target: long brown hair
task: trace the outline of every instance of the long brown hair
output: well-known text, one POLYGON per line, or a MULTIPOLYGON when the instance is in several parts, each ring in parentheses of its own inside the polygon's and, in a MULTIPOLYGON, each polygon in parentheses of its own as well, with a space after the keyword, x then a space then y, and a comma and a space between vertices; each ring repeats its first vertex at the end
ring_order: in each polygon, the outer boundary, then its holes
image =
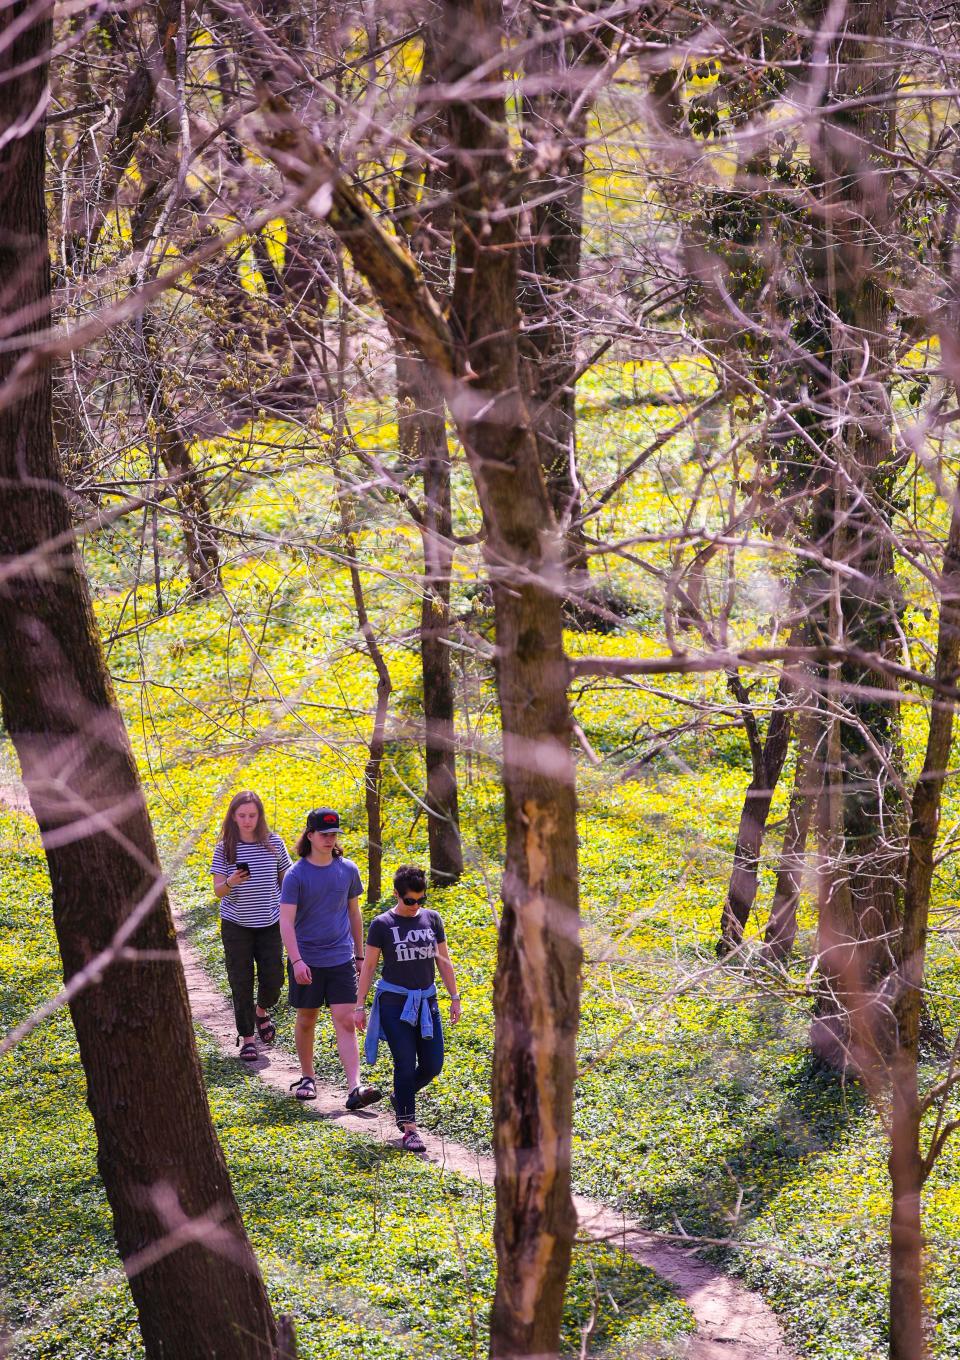
POLYGON ((262 801, 256 793, 250 790, 244 790, 234 795, 228 807, 223 824, 221 834, 225 860, 229 863, 235 863, 239 833, 234 817, 235 811, 241 806, 252 804, 257 808, 259 816, 254 833, 256 840, 277 855, 276 849, 270 843, 270 831, 262 801))
MULTIPOLYGON (((306 858, 310 855, 312 846, 309 837, 309 833, 305 830, 298 841, 296 849, 299 857, 306 858)), ((344 853, 341 847, 336 843, 332 848, 332 858, 338 858, 343 857, 344 853)))

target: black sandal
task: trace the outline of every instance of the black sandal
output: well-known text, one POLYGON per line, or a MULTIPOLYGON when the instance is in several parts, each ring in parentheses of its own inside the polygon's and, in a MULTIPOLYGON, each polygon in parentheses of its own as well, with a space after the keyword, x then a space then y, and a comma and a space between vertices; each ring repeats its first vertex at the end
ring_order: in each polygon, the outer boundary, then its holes
POLYGON ((317 1091, 315 1079, 309 1076, 302 1076, 301 1078, 290 1085, 290 1089, 295 1091, 295 1098, 302 1101, 317 1099, 317 1091))
MULTIPOLYGON (((248 1062, 252 1062, 257 1060, 259 1056, 255 1043, 250 1040, 246 1040, 240 1048, 239 1058, 243 1061, 248 1062)), ((241 1045, 241 1036, 237 1035, 237 1045, 241 1045)))
POLYGON ((277 1032, 276 1027, 269 1014, 261 1016, 255 1014, 255 1027, 258 1035, 261 1041, 264 1045, 269 1046, 273 1044, 276 1038, 277 1032))
POLYGON ((376 1086, 360 1085, 352 1090, 348 1095, 345 1103, 348 1111, 357 1111, 379 1101, 383 1097, 381 1092, 376 1086))

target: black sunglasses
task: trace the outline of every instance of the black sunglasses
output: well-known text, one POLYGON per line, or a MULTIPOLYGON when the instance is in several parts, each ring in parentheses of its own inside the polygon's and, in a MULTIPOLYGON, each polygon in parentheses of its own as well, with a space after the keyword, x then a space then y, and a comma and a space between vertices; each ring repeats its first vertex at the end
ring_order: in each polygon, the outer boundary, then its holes
POLYGON ((419 897, 403 896, 400 900, 406 905, 418 905, 422 903, 426 900, 426 894, 419 897))

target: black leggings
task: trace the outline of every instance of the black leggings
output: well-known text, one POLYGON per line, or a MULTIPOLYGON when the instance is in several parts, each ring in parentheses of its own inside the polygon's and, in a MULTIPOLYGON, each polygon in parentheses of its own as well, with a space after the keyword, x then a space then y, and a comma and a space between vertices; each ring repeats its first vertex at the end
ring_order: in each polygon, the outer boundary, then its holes
POLYGON ((261 928, 245 927, 221 918, 221 933, 238 1034, 246 1037, 255 1033, 254 972, 256 966, 257 987, 256 1000, 262 1010, 269 1010, 278 1002, 284 981, 283 954, 279 923, 261 928))

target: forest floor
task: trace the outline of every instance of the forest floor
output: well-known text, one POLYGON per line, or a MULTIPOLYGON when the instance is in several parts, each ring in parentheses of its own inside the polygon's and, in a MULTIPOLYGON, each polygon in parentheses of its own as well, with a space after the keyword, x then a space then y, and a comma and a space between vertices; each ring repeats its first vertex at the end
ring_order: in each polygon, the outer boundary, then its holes
MULTIPOLYGON (((697 1334, 684 1343, 683 1356, 698 1360, 792 1360, 793 1354, 784 1342, 776 1317, 762 1299, 728 1276, 697 1259, 689 1250, 666 1244, 628 1218, 584 1196, 574 1196, 582 1235, 619 1247, 668 1282, 688 1305, 697 1323, 697 1334)), ((178 937, 195 1024, 213 1037, 226 1057, 235 1056, 235 1024, 229 1003, 207 973, 197 952, 190 943, 184 917, 177 915, 178 937)), ((317 1101, 305 1107, 307 1114, 334 1121, 343 1128, 399 1146, 394 1124, 369 1111, 350 1113, 345 1109, 343 1090, 318 1081, 317 1101)), ((427 1131, 421 1131, 428 1150, 424 1158, 441 1168, 493 1185, 494 1159, 427 1131)), ((257 1063, 248 1065, 264 1082, 286 1096, 301 1072, 293 1056, 276 1045, 262 1051, 257 1063)))
MULTIPOLYGON (((581 1235, 619 1249, 662 1278, 689 1307, 698 1329, 692 1336, 676 1338, 669 1352, 690 1360, 794 1360, 773 1312, 758 1296, 721 1271, 698 1259, 693 1251, 663 1241, 623 1215, 585 1196, 575 1196, 581 1235)), ((213 1039, 225 1058, 236 1064, 235 1029, 230 1003, 206 970, 190 938, 189 922, 181 913, 175 913, 178 939, 194 1021, 199 1031, 213 1039)), ((343 1090, 320 1081, 316 1103, 298 1106, 304 1117, 325 1120, 346 1131, 396 1147, 400 1144, 392 1121, 373 1111, 348 1112, 344 1105, 343 1090)), ((495 1176, 493 1158, 424 1130, 427 1152, 420 1160, 434 1165, 440 1172, 474 1178, 491 1187, 495 1176)), ((263 1083, 289 1100, 290 1085, 300 1076, 296 1060, 280 1044, 264 1049, 256 1064, 243 1064, 243 1072, 254 1072, 263 1083)), ((16 814, 32 815, 22 785, 0 784, 0 804, 16 814)), ((658 1344, 657 1354, 667 1353, 658 1344)))

